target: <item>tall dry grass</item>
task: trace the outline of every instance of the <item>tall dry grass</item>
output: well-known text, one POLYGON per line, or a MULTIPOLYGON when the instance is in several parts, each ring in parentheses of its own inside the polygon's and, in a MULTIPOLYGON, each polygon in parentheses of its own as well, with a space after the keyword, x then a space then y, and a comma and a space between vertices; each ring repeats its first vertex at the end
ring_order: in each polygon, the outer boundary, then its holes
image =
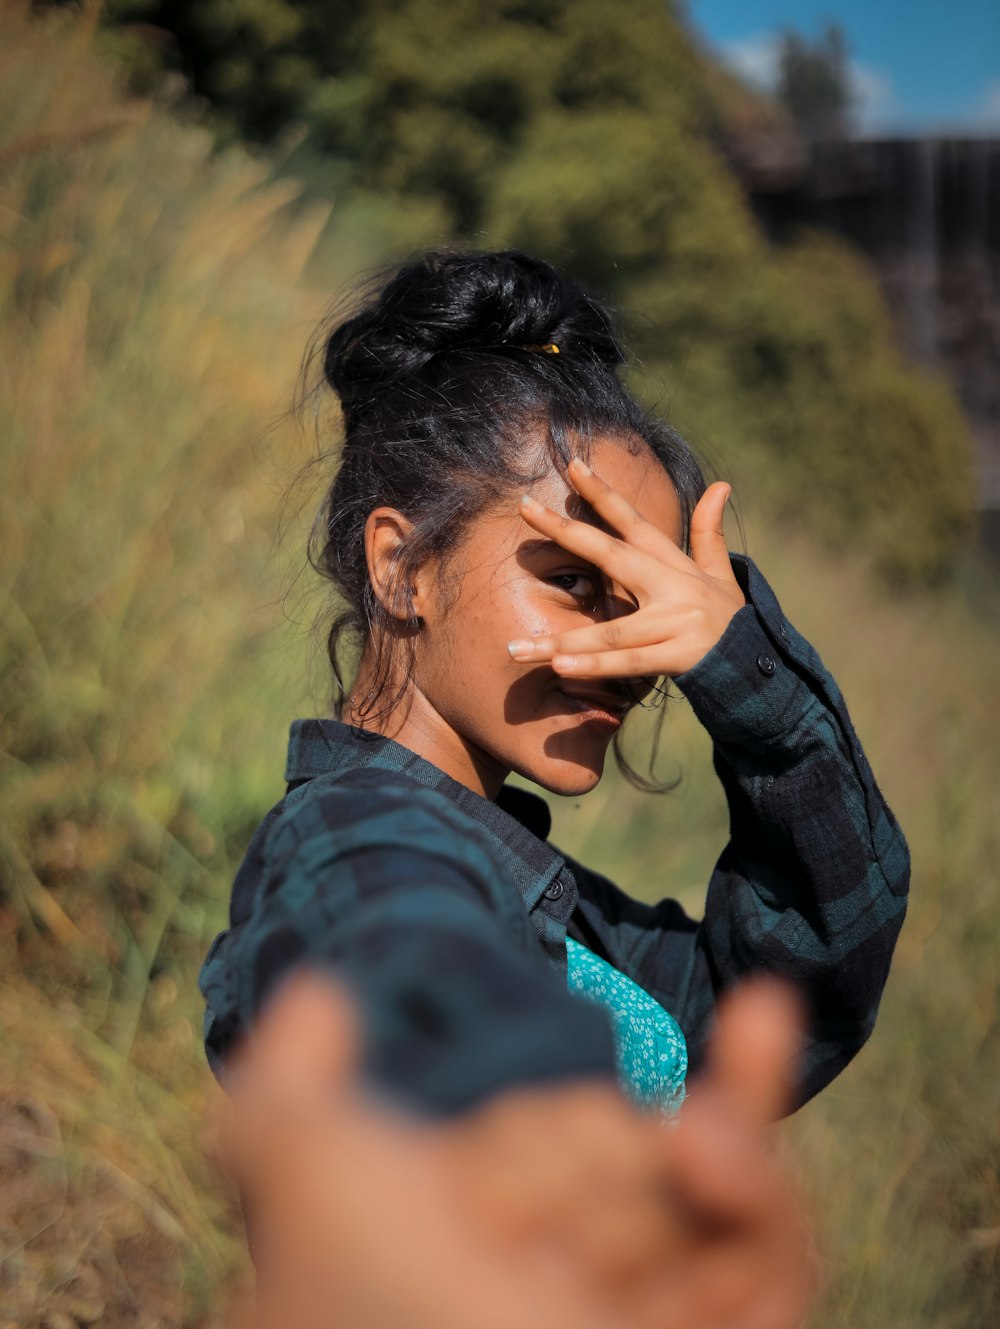
POLYGON ((283 588, 272 558, 272 538, 285 484, 302 452, 289 426, 274 423, 287 408, 302 350, 322 304, 300 281, 328 209, 295 207, 295 188, 268 182, 270 167, 238 152, 215 157, 210 133, 125 98, 95 53, 90 19, 36 22, 23 4, 0 10, 0 697, 0 834, 3 1064, 1 1141, 10 1188, 1 1219, 3 1321, 173 1324, 198 1320, 236 1250, 221 1197, 209 1187, 197 1129, 206 1090, 194 977, 209 932, 218 923, 232 855, 280 780, 283 716, 295 713, 294 674, 273 650, 283 588))
MULTIPOLYGON (((255 819, 279 792, 285 723, 302 703, 307 642, 283 638, 280 598, 286 573, 271 544, 288 477, 303 457, 297 433, 278 420, 325 290, 340 278, 335 258, 321 280, 304 272, 323 214, 297 210, 290 188, 268 183, 267 167, 238 152, 216 158, 207 133, 124 98, 95 54, 87 21, 35 24, 21 4, 0 9, 0 599, 0 800, 0 1048, 0 1139, 6 1202, 0 1215, 2 1319, 21 1326, 212 1324, 214 1291, 241 1262, 229 1201, 203 1160, 202 1111, 210 1089, 200 1050, 195 972, 209 936, 222 919, 231 871, 255 819)), ((818 1203, 829 1289, 815 1324, 863 1329, 956 1329, 997 1323, 1000 1238, 998 1005, 1000 920, 995 803, 1000 714, 991 701, 1000 648, 994 590, 892 601, 876 588, 860 558, 834 561, 761 522, 750 543, 796 624, 815 641, 842 683, 876 771, 913 844, 912 906, 874 1039, 840 1081, 795 1120, 788 1132, 818 1203)), ((677 759, 686 777, 676 793, 657 800, 624 789, 612 775, 586 800, 556 802, 556 840, 642 894, 679 893, 694 912, 726 830, 704 736, 679 702, 666 726, 664 766, 677 759)), ((366 249, 357 228, 347 238, 352 268, 366 249)))

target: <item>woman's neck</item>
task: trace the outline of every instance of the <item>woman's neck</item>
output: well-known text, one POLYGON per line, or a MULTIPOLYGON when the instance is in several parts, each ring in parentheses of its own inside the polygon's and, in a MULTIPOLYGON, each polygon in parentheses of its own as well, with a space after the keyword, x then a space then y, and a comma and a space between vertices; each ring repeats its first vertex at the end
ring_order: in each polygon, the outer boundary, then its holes
POLYGON ((510 768, 457 732, 411 681, 400 699, 388 714, 367 717, 355 710, 355 698, 364 698, 368 679, 363 664, 342 707, 341 718, 346 723, 377 732, 409 749, 476 793, 494 801, 510 772, 510 768))

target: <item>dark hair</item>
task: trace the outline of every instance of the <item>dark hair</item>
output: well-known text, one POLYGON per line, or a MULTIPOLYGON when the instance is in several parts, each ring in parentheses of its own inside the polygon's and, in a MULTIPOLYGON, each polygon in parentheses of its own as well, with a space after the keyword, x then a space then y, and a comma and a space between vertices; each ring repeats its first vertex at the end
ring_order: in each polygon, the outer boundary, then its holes
MULTIPOLYGON (((626 358, 608 309, 576 282, 547 263, 517 251, 487 253, 432 252, 373 283, 351 317, 320 329, 312 351, 343 408, 341 460, 314 527, 309 554, 314 567, 337 588, 341 602, 326 639, 336 685, 334 711, 340 717, 347 694, 340 654, 345 635, 375 651, 372 687, 356 704, 362 718, 392 711, 406 684, 385 700, 397 641, 411 658, 418 620, 400 621, 384 608, 370 585, 363 532, 369 512, 382 504, 399 509, 414 525, 392 571, 398 606, 405 608, 411 570, 429 555, 446 561, 471 521, 493 501, 541 477, 531 472, 525 433, 545 442, 550 460, 562 475, 573 451, 588 457, 591 438, 601 435, 646 443, 665 469, 680 496, 685 544, 691 511, 704 489, 703 473, 690 448, 674 430, 642 408, 617 375, 626 358)), ((615 754, 624 773, 642 788, 663 788, 635 773, 624 759, 615 734, 615 754)))

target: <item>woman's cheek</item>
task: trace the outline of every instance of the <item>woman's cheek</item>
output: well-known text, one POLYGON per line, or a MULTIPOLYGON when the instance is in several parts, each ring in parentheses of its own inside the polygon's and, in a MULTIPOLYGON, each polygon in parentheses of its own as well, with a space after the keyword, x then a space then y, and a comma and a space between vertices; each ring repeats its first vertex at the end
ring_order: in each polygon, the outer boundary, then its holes
POLYGON ((550 621, 543 619, 537 619, 527 628, 529 636, 544 636, 551 635, 554 630, 550 621))
POLYGON ((526 589, 518 589, 505 606, 506 612, 501 611, 505 627, 505 639, 509 640, 518 637, 547 636, 555 630, 552 616, 533 602, 526 589))

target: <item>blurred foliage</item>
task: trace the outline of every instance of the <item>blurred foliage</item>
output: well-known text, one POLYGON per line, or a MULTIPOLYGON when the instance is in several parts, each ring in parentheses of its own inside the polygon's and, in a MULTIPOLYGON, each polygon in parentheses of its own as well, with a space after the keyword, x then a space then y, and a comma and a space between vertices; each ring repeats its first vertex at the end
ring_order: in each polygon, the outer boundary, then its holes
MULTIPOLYGON (((30 1329, 221 1324, 211 1295, 242 1263, 231 1198, 206 1165, 199 1123, 212 1088, 201 1054, 196 969, 223 916, 232 872, 262 811, 280 794, 285 724, 312 709, 301 631, 283 632, 284 594, 301 563, 301 532, 286 487, 311 451, 285 413, 302 350, 332 287, 443 224, 448 197, 439 189, 394 196, 375 170, 329 208, 244 149, 219 150, 217 135, 124 94, 95 50, 96 8, 34 20, 26 2, 0 7, 0 386, 0 1157, 5 1189, 0 1224, 0 1321, 30 1329), (280 519, 292 524, 285 547, 271 548, 280 519)), ((592 56, 562 67, 619 94, 560 106, 549 64, 534 59, 509 5, 513 57, 539 82, 519 150, 498 160, 488 205, 507 235, 575 257, 632 303, 651 375, 666 363, 678 409, 739 464, 775 535, 750 539, 795 621, 818 643, 843 684, 874 765, 915 847, 913 907, 872 1046, 793 1126, 822 1217, 830 1290, 816 1327, 971 1329, 996 1322, 1000 1247, 997 824, 993 809, 1000 722, 989 697, 1000 657, 995 590, 889 598, 870 577, 871 564, 930 577, 943 566, 962 516, 959 428, 950 397, 896 357, 883 308, 861 266, 843 247, 815 236, 776 256, 762 247, 720 158, 697 134, 695 67, 682 57, 660 93, 646 75, 642 97, 662 97, 663 124, 625 103, 628 66, 661 29, 651 7, 633 6, 647 25, 637 47, 610 44, 599 6, 579 1, 573 35, 592 56), (834 560, 803 536, 852 532, 857 547, 834 560)), ((642 895, 679 894, 694 913, 727 825, 705 738, 683 703, 675 704, 664 746, 687 778, 670 799, 643 798, 610 775, 586 801, 557 801, 555 838, 642 895)), ((382 59, 421 65, 402 0, 382 59)), ((568 40, 558 3, 518 7, 551 18, 536 40, 568 40)), ((441 88, 419 103, 444 115, 441 88)), ((459 41, 441 8, 440 41, 459 41)))
MULTIPOLYGON (((367 0, 332 7, 313 0, 217 0, 162 3, 114 1, 109 9, 135 36, 137 16, 169 33, 165 54, 218 109, 223 122, 253 136, 274 138, 297 118, 308 130, 290 165, 321 193, 363 191, 390 213, 404 200, 413 218, 409 245, 445 238, 481 245, 514 244, 539 253, 581 276, 621 308, 643 368, 639 387, 711 456, 722 457, 738 492, 769 503, 840 547, 860 541, 895 582, 921 582, 945 576, 969 531, 973 500, 969 435, 946 384, 905 364, 872 277, 845 244, 807 234, 776 250, 762 239, 718 145, 735 100, 670 5, 661 0, 515 0, 488 6, 477 0, 367 0)), ((790 37, 785 44, 785 89, 795 114, 833 114, 841 90, 842 41, 830 34, 815 46, 790 37)))
POLYGON ((289 695, 288 677, 273 653, 282 593, 269 558, 284 474, 296 464, 296 435, 280 424, 305 341, 322 307, 298 282, 329 208, 296 207, 291 183, 265 185, 272 166, 238 153, 215 156, 212 136, 124 98, 95 57, 87 21, 35 24, 21 5, 0 10, 0 617, 0 955, 3 969, 0 1137, 6 1193, 0 1225, 0 1320, 26 1326, 89 1323, 134 1326, 196 1322, 239 1250, 201 1157, 198 1124, 206 1090, 194 974, 221 909, 222 886, 273 789, 283 741, 273 713, 289 695))
POLYGON ((233 133, 263 143, 271 140, 294 119, 313 118, 341 76, 350 71, 356 57, 354 34, 359 8, 352 0, 105 0, 105 16, 125 26, 129 41, 117 49, 145 89, 153 84, 158 70, 165 67, 183 75, 195 93, 219 108, 223 123, 233 133))

